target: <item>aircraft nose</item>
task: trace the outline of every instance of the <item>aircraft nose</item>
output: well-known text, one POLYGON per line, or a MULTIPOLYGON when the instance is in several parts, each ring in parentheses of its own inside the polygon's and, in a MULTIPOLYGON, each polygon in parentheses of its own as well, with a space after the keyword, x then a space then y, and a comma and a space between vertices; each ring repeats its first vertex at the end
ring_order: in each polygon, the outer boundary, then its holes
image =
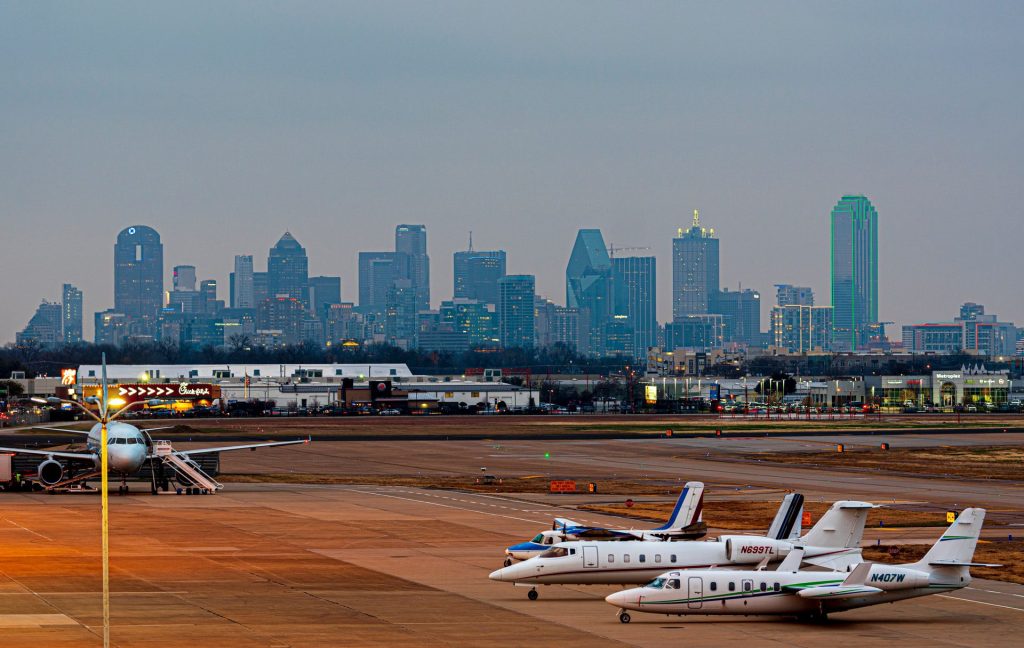
POLYGON ((136 445, 112 445, 108 447, 108 457, 110 466, 114 471, 126 473, 134 472, 141 464, 143 458, 142 446, 136 445))
POLYGON ((610 604, 623 609, 627 609, 634 606, 638 598, 634 590, 623 590, 609 595, 605 598, 606 602, 610 604))
POLYGON ((506 571, 507 573, 508 568, 502 568, 489 573, 489 579, 495 581, 505 581, 506 571))

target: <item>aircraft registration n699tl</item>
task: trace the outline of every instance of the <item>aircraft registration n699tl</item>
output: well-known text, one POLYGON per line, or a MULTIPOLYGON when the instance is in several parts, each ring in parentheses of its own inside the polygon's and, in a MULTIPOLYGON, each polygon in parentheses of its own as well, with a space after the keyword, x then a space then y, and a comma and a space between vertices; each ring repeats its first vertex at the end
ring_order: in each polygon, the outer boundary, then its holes
MULTIPOLYGON (((489 579, 532 587, 527 596, 532 600, 539 598, 535 586, 542 584, 639 584, 649 581, 651 576, 673 568, 680 569, 708 568, 741 569, 746 565, 765 565, 782 560, 799 546, 801 562, 828 569, 842 569, 862 561, 860 544, 868 511, 874 507, 870 503, 854 501, 838 501, 829 509, 805 536, 792 538, 787 528, 781 537, 742 535, 722 536, 713 541, 654 542, 650 541, 575 541, 559 543, 534 558, 491 572, 489 579)), ((779 515, 788 508, 785 501, 779 515)))
POLYGON ((830 613, 956 590, 967 586, 971 581, 969 569, 973 566, 997 567, 1001 566, 971 562, 983 525, 985 509, 969 508, 963 511, 920 561, 901 565, 888 565, 865 562, 859 564, 851 571, 803 571, 799 570, 805 548, 795 548, 774 571, 677 570, 664 573, 645 586, 617 592, 606 597, 607 602, 620 608, 620 621, 627 624, 631 619, 628 610, 673 615, 780 615, 824 619, 830 613))

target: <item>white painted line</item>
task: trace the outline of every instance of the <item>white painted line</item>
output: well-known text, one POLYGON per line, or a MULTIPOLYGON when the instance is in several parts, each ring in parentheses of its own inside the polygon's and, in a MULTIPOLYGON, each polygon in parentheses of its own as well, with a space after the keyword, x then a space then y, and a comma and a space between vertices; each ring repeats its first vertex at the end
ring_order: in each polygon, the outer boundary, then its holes
POLYGON ((413 498, 399 497, 399 496, 369 491, 363 491, 351 489, 354 492, 414 502, 423 504, 448 508, 486 515, 499 517, 538 524, 547 524, 545 522, 506 515, 477 510, 461 507, 425 501, 413 498))
POLYGON ((1020 608, 974 600, 946 595, 937 595, 937 597, 950 599, 974 603, 1018 611, 1024 612, 1024 608, 1020 608))

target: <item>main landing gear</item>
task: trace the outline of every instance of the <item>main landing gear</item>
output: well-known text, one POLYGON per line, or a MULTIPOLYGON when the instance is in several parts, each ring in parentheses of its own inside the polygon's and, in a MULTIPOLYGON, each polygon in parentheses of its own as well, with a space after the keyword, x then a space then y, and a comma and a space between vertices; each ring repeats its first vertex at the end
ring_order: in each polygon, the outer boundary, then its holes
POLYGON ((534 601, 538 599, 539 594, 536 589, 532 589, 528 592, 527 596, 529 600, 534 601))

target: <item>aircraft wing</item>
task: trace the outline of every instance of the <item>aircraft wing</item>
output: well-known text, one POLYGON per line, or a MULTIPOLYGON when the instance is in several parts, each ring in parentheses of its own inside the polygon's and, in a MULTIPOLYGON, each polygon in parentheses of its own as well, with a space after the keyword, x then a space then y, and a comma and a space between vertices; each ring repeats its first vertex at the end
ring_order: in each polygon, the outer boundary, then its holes
POLYGON ((671 540, 696 540, 707 535, 708 529, 707 524, 702 521, 698 521, 684 527, 665 531, 645 531, 644 535, 656 537, 671 540))
POLYGON ((87 430, 78 430, 66 428, 45 427, 41 426, 35 426, 31 429, 38 430, 43 430, 61 433, 67 433, 84 435, 88 435, 90 432, 87 430))
POLYGON ((95 455, 90 452, 82 452, 78 453, 74 452, 55 451, 45 450, 38 450, 19 448, 0 447, 0 452, 7 453, 25 454, 38 456, 51 457, 57 457, 67 459, 73 459, 93 461, 95 455))
POLYGON ((139 427, 140 431, 149 432, 172 429, 178 426, 160 426, 162 427, 144 428, 140 428, 139 427))
POLYGON ((289 441, 273 442, 268 442, 244 445, 228 446, 181 451, 175 451, 176 455, 185 456, 248 449, 253 450, 263 447, 283 446, 310 443, 311 437, 306 439, 301 439, 289 441))
POLYGON ((592 528, 572 529, 571 527, 568 531, 576 538, 580 540, 610 540, 637 539, 638 535, 630 532, 606 529, 602 528, 592 528))

